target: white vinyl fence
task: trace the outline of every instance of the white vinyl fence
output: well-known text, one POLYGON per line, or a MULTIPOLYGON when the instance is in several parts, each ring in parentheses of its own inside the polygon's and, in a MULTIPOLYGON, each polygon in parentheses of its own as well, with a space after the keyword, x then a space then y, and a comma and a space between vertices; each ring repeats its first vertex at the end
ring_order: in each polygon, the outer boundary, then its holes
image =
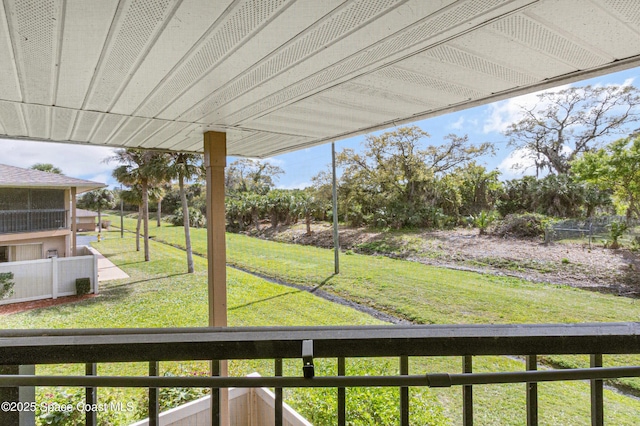
POLYGON ((90 278, 91 285, 90 292, 98 294, 97 277, 97 257, 89 252, 85 247, 79 247, 78 252, 86 255, 73 257, 44 259, 38 260, 0 263, 0 272, 11 272, 14 276, 13 295, 0 301, 0 305, 44 299, 55 299, 62 296, 76 295, 75 282, 77 278, 90 278))
MULTIPOLYGON (((275 424, 274 414, 275 410, 275 395, 268 388, 229 388, 229 410, 231 426, 271 426, 275 424)), ((210 395, 159 414, 159 426, 203 426, 211 424, 210 415, 210 395)), ((285 403, 283 407, 283 426, 313 426, 307 420, 285 403)), ((146 419, 135 423, 130 426, 148 426, 150 420, 146 419)), ((248 376, 259 376, 256 372, 248 376)))

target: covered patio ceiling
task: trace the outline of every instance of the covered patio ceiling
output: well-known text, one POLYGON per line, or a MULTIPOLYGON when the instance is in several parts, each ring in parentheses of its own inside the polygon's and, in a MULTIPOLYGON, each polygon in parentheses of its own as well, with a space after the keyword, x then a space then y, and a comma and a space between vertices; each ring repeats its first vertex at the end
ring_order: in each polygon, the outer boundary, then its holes
POLYGON ((22 139, 203 152, 203 132, 218 131, 227 133, 227 155, 266 157, 594 76, 640 65, 640 9, 636 0, 149 0, 4 0, 0 15, 0 138, 22 139))

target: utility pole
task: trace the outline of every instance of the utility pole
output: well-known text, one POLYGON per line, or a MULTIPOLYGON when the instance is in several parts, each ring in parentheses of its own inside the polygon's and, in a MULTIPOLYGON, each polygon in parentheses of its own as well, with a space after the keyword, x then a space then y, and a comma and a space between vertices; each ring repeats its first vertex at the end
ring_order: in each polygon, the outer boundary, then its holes
POLYGON ((121 212, 120 218, 121 238, 123 238, 124 233, 123 214, 123 198, 122 194, 123 190, 122 183, 120 186, 120 214, 121 212))
POLYGON ((339 241, 338 222, 337 199, 336 174, 335 142, 332 142, 332 185, 333 229, 333 234, 335 257, 334 262, 335 270, 335 274, 339 274, 339 241))

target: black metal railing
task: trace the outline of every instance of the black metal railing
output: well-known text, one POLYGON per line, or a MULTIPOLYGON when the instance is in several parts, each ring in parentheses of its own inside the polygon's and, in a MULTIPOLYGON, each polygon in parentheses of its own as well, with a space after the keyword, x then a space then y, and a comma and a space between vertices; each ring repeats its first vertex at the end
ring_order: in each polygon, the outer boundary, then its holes
MULTIPOLYGON (((640 323, 604 323, 597 324, 475 325, 423 326, 296 327, 240 328, 114 329, 54 330, 0 330, 0 363, 7 365, 77 363, 87 363, 86 376, 52 376, 0 375, 0 387, 33 386, 74 386, 87 388, 87 399, 94 400, 98 387, 149 387, 150 425, 158 425, 158 393, 154 390, 161 387, 211 387, 214 399, 212 417, 216 418, 216 396, 221 388, 236 387, 244 388, 271 387, 276 389, 275 425, 282 425, 282 389, 297 387, 330 387, 338 389, 338 424, 346 424, 344 389, 350 387, 400 387, 401 425, 409 425, 411 414, 408 389, 415 386, 444 387, 461 386, 463 398, 463 425, 473 424, 473 385, 526 383, 527 408, 526 423, 532 425, 538 424, 537 383, 550 381, 591 380, 591 419, 593 425, 603 425, 603 379, 640 376, 640 366, 602 367, 602 354, 640 354, 640 323), (245 359, 274 359, 276 374, 272 377, 157 377, 157 361, 208 360, 214 361, 245 359), (400 374, 392 376, 345 376, 344 359, 353 357, 397 357, 400 361, 400 374), (459 356, 462 360, 461 373, 428 373, 409 376, 409 364, 411 356, 459 356), (522 371, 473 373, 473 356, 510 355, 526 356, 526 367, 522 371), (150 375, 142 377, 113 377, 95 376, 95 363, 149 361, 150 375), (591 356, 591 368, 552 370, 537 370, 537 355, 586 354, 591 356), (338 361, 338 376, 314 376, 313 359, 332 358, 338 361), (301 359, 299 376, 282 376, 282 359, 301 359)), ((95 418, 87 416, 87 424, 95 424, 95 418)))
POLYGON ((63 229, 67 227, 67 211, 63 209, 47 209, 43 210, 10 210, 0 211, 0 234, 7 233, 14 233, 40 231, 48 230, 63 229))

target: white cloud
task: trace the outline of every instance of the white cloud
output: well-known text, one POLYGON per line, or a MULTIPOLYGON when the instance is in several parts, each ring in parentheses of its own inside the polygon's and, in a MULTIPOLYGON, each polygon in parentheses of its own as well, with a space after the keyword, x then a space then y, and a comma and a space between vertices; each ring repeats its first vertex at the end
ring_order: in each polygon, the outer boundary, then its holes
POLYGON ((264 159, 258 160, 258 161, 271 164, 271 165, 276 166, 282 167, 284 166, 286 162, 284 160, 277 158, 273 157, 269 157, 264 159))
POLYGON ((293 183, 286 185, 279 185, 278 184, 277 189, 285 189, 289 190, 294 189, 303 189, 312 186, 312 182, 304 181, 306 182, 301 182, 293 183))
POLYGON ((483 133, 497 132, 502 133, 507 130, 508 126, 512 123, 519 121, 522 117, 522 112, 523 108, 530 109, 534 108, 539 109, 543 109, 545 105, 539 103, 538 94, 545 92, 558 92, 571 86, 569 85, 564 85, 555 88, 523 95, 488 105, 489 112, 489 116, 484 120, 483 133))
POLYGON ((535 166, 534 159, 530 157, 527 151, 522 149, 518 149, 510 152, 508 156, 503 159, 497 167, 501 173, 501 177, 506 180, 511 179, 519 178, 526 175, 531 175, 535 174, 535 166))
POLYGON ((465 122, 465 117, 463 116, 462 115, 459 119, 449 125, 452 129, 461 130, 465 122))
POLYGON ((102 161, 113 154, 113 148, 45 142, 35 142, 19 140, 6 140, 0 139, 0 163, 19 167, 28 168, 36 163, 49 163, 61 169, 64 174, 68 176, 105 182, 110 179, 111 171, 115 166, 114 164, 106 164, 102 161))

